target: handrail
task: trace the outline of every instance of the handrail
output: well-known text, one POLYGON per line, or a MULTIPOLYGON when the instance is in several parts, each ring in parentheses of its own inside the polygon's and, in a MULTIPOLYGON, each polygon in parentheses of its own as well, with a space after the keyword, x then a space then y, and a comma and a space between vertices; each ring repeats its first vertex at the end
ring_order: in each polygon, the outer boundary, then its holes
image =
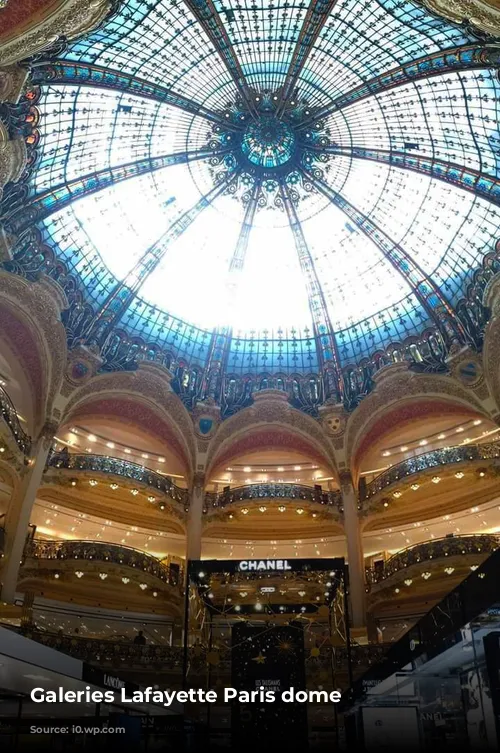
POLYGON ((396 553, 384 563, 384 569, 380 572, 367 568, 366 573, 367 582, 372 584, 381 582, 401 570, 416 564, 445 557, 483 553, 488 554, 500 547, 500 537, 494 534, 476 534, 472 535, 449 536, 438 539, 433 539, 410 546, 396 553))
POLYGON ((37 559, 52 559, 61 560, 78 559, 108 562, 135 568, 154 576, 171 586, 179 586, 182 581, 182 574, 179 568, 166 565, 153 556, 136 549, 106 542, 97 542, 85 540, 54 541, 34 539, 26 545, 25 556, 37 559))
POLYGON ((189 507, 189 490, 179 487, 169 478, 138 464, 108 456, 93 454, 74 454, 64 452, 54 452, 50 457, 47 463, 48 467, 80 471, 92 471, 112 474, 137 481, 164 493, 185 507, 189 507))
MULTIPOLYGON (((167 665, 163 668, 181 671, 183 660, 183 647, 176 646, 148 644, 142 645, 106 638, 89 638, 78 635, 60 635, 31 628, 20 631, 31 639, 85 661, 102 664, 119 662, 128 664, 167 665)), ((354 668, 359 669, 372 664, 381 659, 391 644, 372 644, 370 645, 352 645, 350 659, 354 668)), ((323 646, 323 655, 313 660, 315 666, 330 666, 333 660, 336 671, 346 671, 348 662, 347 648, 323 646)), ((190 663, 206 665, 206 648, 189 646, 188 653, 190 663)), ((231 658, 230 650, 220 647, 216 650, 220 658, 219 667, 229 670, 231 658)))
POLYGON ((500 441, 481 444, 471 444, 439 449, 417 455, 392 466, 377 476, 364 488, 360 487, 360 501, 365 501, 392 484, 403 480, 409 476, 435 467, 462 462, 500 458, 500 441))
POLYGON ((221 508, 240 501, 256 499, 285 499, 300 500, 337 508, 341 505, 341 491, 325 491, 319 488, 296 484, 284 483, 263 483, 261 484, 253 484, 227 489, 220 493, 206 492, 205 497, 205 509, 221 508))
POLYGON ((22 427, 15 408, 7 392, 0 386, 0 414, 9 428, 14 438, 17 445, 25 456, 29 455, 32 445, 32 438, 26 433, 22 427))

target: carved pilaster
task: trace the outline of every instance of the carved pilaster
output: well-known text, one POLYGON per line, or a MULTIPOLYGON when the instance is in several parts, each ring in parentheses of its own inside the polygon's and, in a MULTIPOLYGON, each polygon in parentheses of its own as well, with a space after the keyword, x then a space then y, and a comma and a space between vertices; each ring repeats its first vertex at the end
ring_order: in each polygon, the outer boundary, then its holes
POLYGON ((0 199, 3 187, 8 183, 17 181, 25 169, 27 162, 27 150, 25 141, 22 138, 10 139, 6 128, 0 121, 0 199))
POLYGON ((17 65, 13 65, 0 69, 0 101, 17 104, 23 91, 29 72, 27 68, 17 65))

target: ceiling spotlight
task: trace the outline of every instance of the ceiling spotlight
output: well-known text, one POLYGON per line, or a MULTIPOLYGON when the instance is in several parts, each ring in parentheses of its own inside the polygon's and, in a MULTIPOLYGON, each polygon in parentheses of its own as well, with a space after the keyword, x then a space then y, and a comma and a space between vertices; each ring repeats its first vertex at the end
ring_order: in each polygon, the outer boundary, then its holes
POLYGON ((128 448, 124 448, 124 453, 129 454, 131 453, 131 450, 128 448))
POLYGON ((241 510, 242 514, 247 515, 249 511, 249 509, 247 508, 242 508, 241 510))
POLYGON ((404 580, 405 585, 409 587, 412 583, 413 582, 412 579, 405 579, 405 582, 404 580))
POLYGON ((481 424, 483 422, 479 419, 477 419, 473 421, 473 425, 476 426, 481 424))
POLYGON ((240 605, 235 605, 234 609, 235 609, 236 612, 239 612, 241 609, 240 605))
POLYGON ((250 466, 245 466, 243 469, 244 472, 247 473, 251 472, 251 470, 252 470, 250 466))
POLYGON ((147 497, 148 502, 153 503, 156 501, 155 497, 151 495, 147 497))
POLYGON ((446 435, 444 433, 440 433, 442 434, 439 434, 437 438, 441 440, 446 438, 446 435))
POLYGON ((98 481, 94 479, 90 479, 89 481, 89 485, 93 487, 97 485, 98 483, 98 481))
POLYGON ((404 445, 405 446, 401 446, 400 449, 401 452, 404 452, 408 450, 408 446, 404 445))
POLYGON ((80 579, 83 577, 84 573, 81 571, 75 571, 75 575, 80 579))
POLYGON ((263 607, 263 605, 259 602, 258 601, 255 605, 255 610, 258 611, 262 611, 263 607))
POLYGON ((422 575, 421 577, 426 580, 427 580, 431 577, 431 573, 427 571, 427 572, 422 573, 422 575))
POLYGON ((297 514, 302 515, 304 513, 304 509, 303 508, 299 508, 296 510, 297 514))
POLYGON ((113 449, 115 448, 115 444, 112 442, 107 442, 106 445, 108 448, 113 449))
POLYGON ((140 583, 139 585, 140 589, 144 591, 147 587, 147 584, 143 583, 140 583))
POLYGON ((419 489, 420 485, 417 483, 415 483, 411 485, 411 489, 415 491, 419 489))
POLYGON ((462 472, 458 472, 454 474, 457 479, 460 479, 464 477, 464 473, 462 472))
POLYGON ((398 498, 400 498, 402 495, 403 494, 399 491, 397 491, 393 493, 393 497, 398 498))
POLYGON ((399 588, 395 588, 395 592, 396 594, 400 593, 400 589, 399 588))
POLYGON ((159 463, 163 463, 165 462, 165 458, 163 457, 158 457, 157 459, 159 463))
POLYGON ((99 575, 100 579, 104 581, 108 576, 108 574, 103 572, 102 571, 99 575))
POLYGON ((387 457, 391 455, 390 451, 386 450, 387 451, 382 452, 382 456, 385 457, 387 457))
POLYGON ((158 596, 158 592, 157 591, 153 591, 152 593, 153 597, 157 597, 158 596))
POLYGON ((92 434, 89 434, 88 437, 88 441, 94 443, 92 442, 96 442, 96 436, 92 434))
POLYGON ((420 439, 419 445, 424 446, 428 444, 428 440, 424 439, 422 439, 421 441, 420 439))
POLYGON ((260 505, 259 510, 261 513, 265 513, 267 509, 265 506, 261 506, 260 505))
POLYGON ((119 489, 118 484, 114 483, 111 483, 110 486, 111 489, 114 490, 119 489))
POLYGON ((441 480, 442 479, 438 476, 434 476, 432 479, 432 482, 436 484, 438 484, 441 480))
POLYGON ((130 490, 132 495, 134 496, 138 495, 139 491, 139 490, 135 488, 130 490))
POLYGON ((455 568, 453 567, 447 567, 445 568, 444 569, 445 573, 448 573, 446 574, 450 575, 454 572, 455 568))
POLYGON ((128 584, 130 581, 131 580, 127 577, 122 577, 122 581, 124 584, 128 584))
POLYGON ((279 505, 278 510, 280 513, 284 513, 286 511, 286 507, 284 506, 280 506, 279 505))
POLYGON ((384 507, 388 507, 389 505, 389 504, 386 500, 384 503, 384 507))
POLYGON ((55 579, 59 579, 60 578, 60 574, 59 573, 55 573, 54 576, 55 579))
POLYGON ((296 465, 298 466, 294 466, 294 470, 297 471, 301 471, 301 469, 302 469, 300 465, 296 465))
POLYGON ((298 592, 298 595, 302 597, 304 597, 306 595, 306 591, 301 590, 301 591, 298 592))

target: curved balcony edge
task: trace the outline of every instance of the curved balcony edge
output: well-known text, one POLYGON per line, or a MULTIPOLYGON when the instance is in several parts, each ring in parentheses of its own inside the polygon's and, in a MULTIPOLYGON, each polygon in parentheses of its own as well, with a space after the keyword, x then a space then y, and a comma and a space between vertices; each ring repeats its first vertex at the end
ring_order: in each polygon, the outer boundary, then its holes
POLYGON ((182 589, 182 569, 178 566, 173 564, 167 565, 156 558, 139 550, 110 543, 81 540, 61 541, 54 541, 38 539, 33 539, 27 543, 24 554, 23 565, 28 558, 64 561, 84 560, 88 561, 105 562, 133 568, 157 578, 172 587, 182 589))
POLYGON ((444 537, 440 539, 433 539, 417 544, 408 547, 395 554, 384 563, 384 568, 380 572, 367 568, 365 570, 367 584, 373 586, 382 584, 397 573, 415 565, 448 557, 468 555, 489 555, 500 547, 500 536, 495 534, 472 534, 468 535, 444 537))
POLYGON ((500 459, 500 441, 482 444, 470 444, 461 446, 439 449, 417 455, 392 466, 377 476, 364 487, 359 488, 359 497, 361 502, 368 502, 376 495, 394 484, 400 483, 412 476, 434 468, 449 466, 453 466, 459 463, 475 461, 500 459))
POLYGON ((141 465, 109 456, 93 454, 73 454, 63 451, 61 452, 53 452, 48 459, 46 470, 53 468, 54 469, 102 473, 116 476, 143 484, 153 490, 163 493, 170 499, 182 505, 185 511, 189 508, 189 494, 188 490, 177 486, 170 477, 162 475, 141 465))
POLYGON ((209 512, 220 509, 236 503, 245 501, 282 500, 313 503, 339 512, 342 502, 341 491, 326 491, 319 487, 311 487, 297 484, 277 483, 269 484, 252 484, 226 489, 220 493, 206 492, 204 500, 204 511, 209 512))

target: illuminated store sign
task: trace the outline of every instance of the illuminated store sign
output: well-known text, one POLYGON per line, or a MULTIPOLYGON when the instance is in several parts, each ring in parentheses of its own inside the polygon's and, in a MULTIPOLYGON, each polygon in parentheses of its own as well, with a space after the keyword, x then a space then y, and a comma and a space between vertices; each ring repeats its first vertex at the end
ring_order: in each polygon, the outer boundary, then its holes
POLYGON ((238 570, 243 571, 288 571, 292 570, 292 567, 287 560, 244 560, 239 562, 238 570))

